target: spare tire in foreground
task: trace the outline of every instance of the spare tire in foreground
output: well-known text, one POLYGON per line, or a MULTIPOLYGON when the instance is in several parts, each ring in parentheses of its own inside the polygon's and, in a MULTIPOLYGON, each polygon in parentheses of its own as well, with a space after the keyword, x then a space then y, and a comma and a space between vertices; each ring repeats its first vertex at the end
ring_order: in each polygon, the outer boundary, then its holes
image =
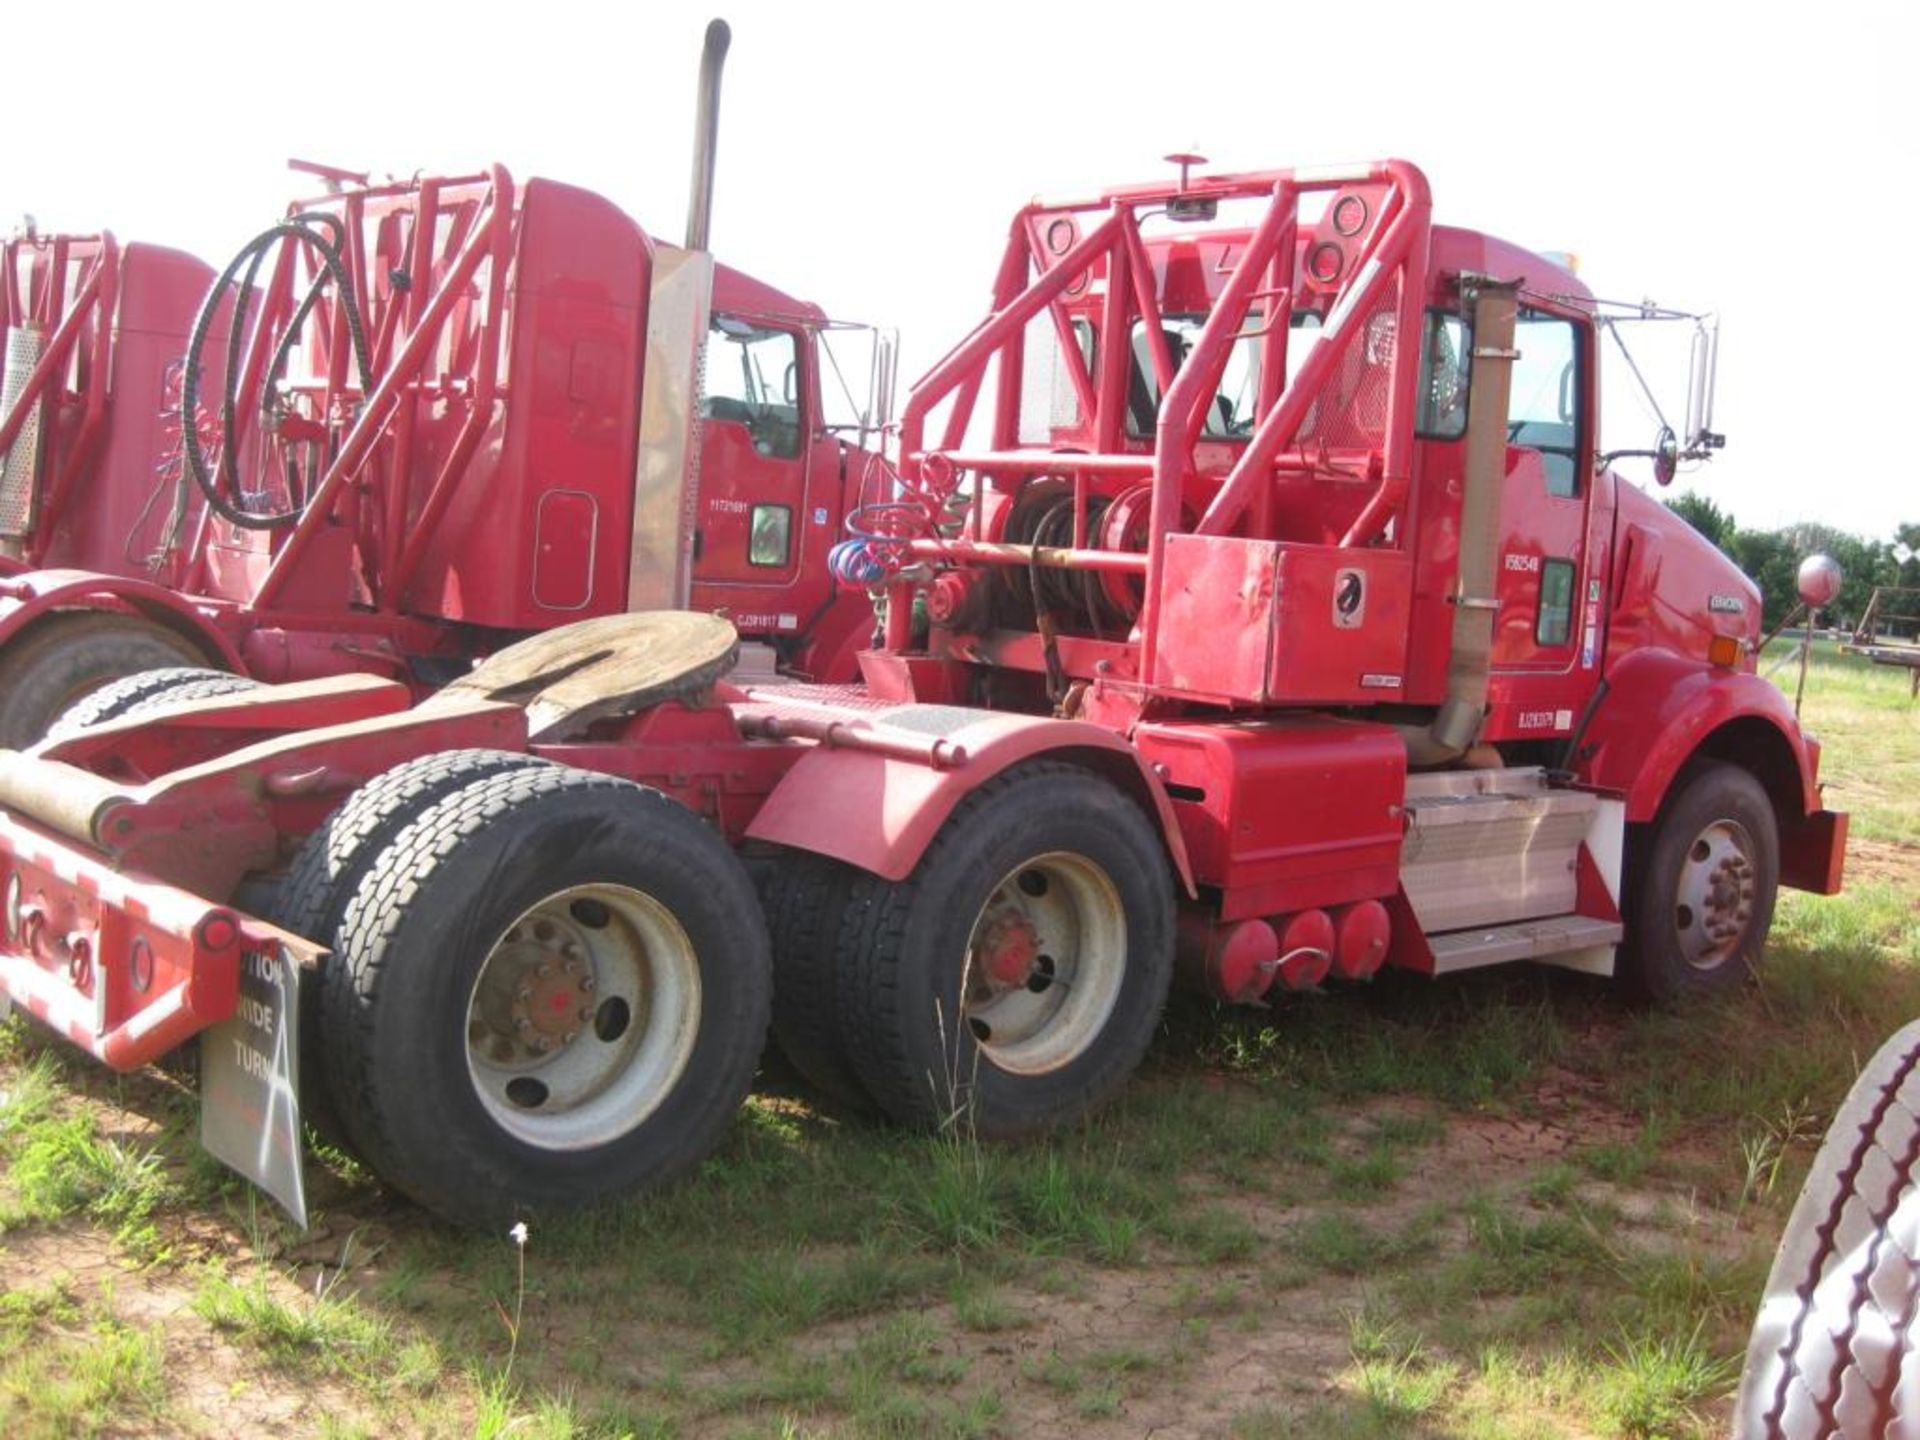
POLYGON ((1812 1440, 1816 1437, 1920 1436, 1920 1366, 1914 1329, 1920 1290, 1920 1021, 1899 1030, 1866 1065, 1834 1119, 1790 1218, 1759 1310, 1738 1395, 1734 1432, 1742 1440, 1812 1440))

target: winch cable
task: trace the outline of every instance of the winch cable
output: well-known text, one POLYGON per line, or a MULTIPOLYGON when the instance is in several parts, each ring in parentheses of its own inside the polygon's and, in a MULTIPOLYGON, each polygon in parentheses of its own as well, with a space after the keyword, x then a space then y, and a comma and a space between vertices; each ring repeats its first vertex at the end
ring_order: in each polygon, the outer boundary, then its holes
POLYGON ((279 513, 254 512, 228 500, 241 494, 233 437, 239 401, 240 363, 254 282, 266 257, 277 244, 295 240, 310 246, 321 264, 276 348, 262 382, 269 392, 327 284, 333 283, 341 305, 363 396, 373 389, 373 377, 363 321, 343 255, 344 227, 337 215, 302 211, 260 233, 239 251, 207 294, 190 334, 182 383, 182 447, 184 466, 212 510, 237 527, 252 530, 281 529, 297 524, 305 508, 301 505, 279 513), (227 345, 227 362, 220 408, 222 440, 214 474, 192 418, 198 414, 202 354, 218 309, 229 291, 236 291, 227 345), (331 231, 331 239, 321 233, 322 225, 331 231))

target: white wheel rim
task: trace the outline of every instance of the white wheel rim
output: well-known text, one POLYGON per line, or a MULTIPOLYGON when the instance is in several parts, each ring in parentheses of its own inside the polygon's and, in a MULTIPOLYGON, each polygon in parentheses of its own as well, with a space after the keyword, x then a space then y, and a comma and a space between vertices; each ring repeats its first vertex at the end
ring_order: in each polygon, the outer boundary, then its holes
POLYGON ((1127 938, 1125 912, 1117 889, 1105 871, 1084 856, 1052 851, 1015 866, 991 892, 970 932, 962 984, 961 1015, 982 1056, 1000 1070, 1031 1076, 1057 1070, 1087 1053, 1104 1030, 1117 1003, 1125 977, 1127 938))
POLYGON ((1739 951, 1753 926, 1756 890, 1755 845, 1748 831, 1735 820, 1718 820, 1707 826, 1692 842, 1683 861, 1675 898, 1673 921, 1682 954, 1694 969, 1716 969, 1739 951))
POLYGON ((650 895, 621 885, 594 884, 566 888, 528 908, 495 942, 473 985, 464 1022, 468 1071, 476 1095, 491 1118, 516 1139, 545 1150, 580 1150, 605 1144, 633 1130, 660 1106, 684 1077, 699 1029, 700 974, 693 946, 675 916, 650 895))

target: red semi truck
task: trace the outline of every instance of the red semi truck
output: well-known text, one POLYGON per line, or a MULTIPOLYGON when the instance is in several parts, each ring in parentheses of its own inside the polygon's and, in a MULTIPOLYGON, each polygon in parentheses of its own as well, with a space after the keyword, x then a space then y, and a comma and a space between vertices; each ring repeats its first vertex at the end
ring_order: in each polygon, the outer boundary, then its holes
POLYGON ((221 277, 190 256, 104 237, 19 236, 7 242, 0 288, 6 359, 0 396, 0 743, 23 748, 87 693, 158 666, 174 671, 113 689, 96 719, 176 686, 223 687, 200 670, 271 682, 361 671, 396 678, 419 696, 528 632, 623 610, 690 605, 729 616, 773 668, 819 680, 850 680, 873 623, 864 592, 837 583, 823 562, 868 464, 891 342, 705 256, 655 240, 605 198, 548 179, 516 184, 504 170, 385 184, 310 165, 328 186, 242 250, 221 277), (704 403, 691 450, 676 426, 703 381, 704 403), (659 337, 691 317, 699 333, 668 354, 659 337), (698 489, 698 513, 683 527, 679 497, 698 489))
MULTIPOLYGON (((857 688, 729 680, 735 632, 710 614, 610 615, 512 646, 422 704, 398 681, 339 675, 117 720, 0 760, 0 983, 19 1005, 113 1067, 134 1067, 205 1031, 207 1138, 222 1155, 297 1202, 298 1089, 321 1086, 367 1163, 419 1203, 462 1221, 592 1202, 680 1174, 715 1145, 750 1082, 766 1025, 823 1091, 913 1125, 963 1122, 986 1138, 1047 1131, 1110 1097, 1145 1053, 1176 966, 1231 1001, 1398 967, 1434 976, 1523 959, 1601 973, 1661 1000, 1732 985, 1760 958, 1779 884, 1830 893, 1840 882, 1846 819, 1822 806, 1816 742, 1754 668, 1758 592, 1700 536, 1612 472, 1600 452, 1596 301, 1567 270, 1488 235, 1433 224, 1427 180, 1409 163, 1191 176, 1026 207, 1014 218, 988 316, 909 392, 886 484, 867 488, 831 564, 874 592, 884 623, 857 688)), ((685 453, 700 442, 688 387, 670 435, 685 453)))

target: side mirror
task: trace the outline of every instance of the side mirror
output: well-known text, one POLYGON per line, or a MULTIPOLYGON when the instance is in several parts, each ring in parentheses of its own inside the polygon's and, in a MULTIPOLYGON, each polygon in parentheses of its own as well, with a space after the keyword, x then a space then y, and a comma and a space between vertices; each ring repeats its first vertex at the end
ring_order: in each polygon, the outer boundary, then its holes
POLYGON ((1653 472, 1656 482, 1663 487, 1670 485, 1676 476, 1680 455, 1679 445, 1675 433, 1670 427, 1662 426, 1656 439, 1653 455, 1653 472))
POLYGON ((1804 560, 1798 569, 1796 579, 1799 597, 1811 609, 1820 609, 1831 605, 1838 597, 1843 581, 1841 567, 1829 556, 1818 552, 1804 560))

